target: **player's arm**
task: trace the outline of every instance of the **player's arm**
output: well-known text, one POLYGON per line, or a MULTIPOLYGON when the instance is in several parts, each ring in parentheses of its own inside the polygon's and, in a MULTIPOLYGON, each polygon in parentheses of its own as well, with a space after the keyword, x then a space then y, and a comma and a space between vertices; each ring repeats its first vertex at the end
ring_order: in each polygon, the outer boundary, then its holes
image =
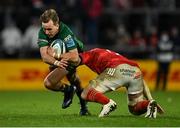
POLYGON ((75 41, 73 37, 73 34, 72 36, 68 30, 67 32, 67 36, 63 39, 66 46, 68 50, 69 51, 65 53, 60 56, 60 58, 64 58, 67 59, 67 60, 72 62, 76 64, 77 62, 78 64, 79 55, 76 42, 75 41))
POLYGON ((44 32, 42 26, 40 30, 39 30, 37 43, 40 49, 41 59, 42 57, 43 62, 48 63, 46 64, 54 65, 59 67, 64 68, 67 66, 65 62, 63 63, 62 64, 63 60, 59 61, 57 60, 52 56, 48 54, 49 42, 48 42, 46 34, 44 32))
POLYGON ((144 85, 143 93, 145 97, 149 100, 153 100, 152 96, 150 92, 149 88, 146 83, 144 79, 143 81, 143 87, 144 85))
POLYGON ((49 46, 42 46, 44 47, 40 47, 40 51, 41 57, 43 61, 44 62, 48 64, 57 66, 63 68, 67 67, 67 63, 66 59, 62 59, 59 61, 57 60, 49 54, 48 55, 48 50, 49 46))
MULTIPOLYGON (((144 90, 143 88, 143 93, 146 98, 150 101, 153 100, 153 99, 148 86, 145 81, 146 80, 143 80, 144 90)), ((165 112, 162 107, 158 104, 157 105, 157 109, 158 113, 162 114, 166 113, 165 112)))
POLYGON ((76 48, 72 50, 71 50, 68 52, 61 55, 61 58, 63 58, 75 64, 76 66, 78 64, 79 60, 79 54, 77 48, 76 48))

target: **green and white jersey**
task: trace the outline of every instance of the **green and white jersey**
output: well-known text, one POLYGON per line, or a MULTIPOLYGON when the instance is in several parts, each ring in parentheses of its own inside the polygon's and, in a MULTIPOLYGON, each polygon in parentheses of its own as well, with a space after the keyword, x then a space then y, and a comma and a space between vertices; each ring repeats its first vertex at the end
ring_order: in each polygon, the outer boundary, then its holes
POLYGON ((45 33, 45 31, 44 33, 42 26, 39 32, 38 38, 38 42, 37 42, 39 47, 50 46, 52 42, 54 42, 56 40, 60 39, 65 42, 67 53, 70 50, 72 50, 76 48, 78 49, 78 52, 82 52, 83 50, 83 43, 78 39, 77 38, 70 29, 69 27, 62 22, 60 22, 60 27, 59 27, 60 29, 58 33, 52 38, 49 38, 45 33))

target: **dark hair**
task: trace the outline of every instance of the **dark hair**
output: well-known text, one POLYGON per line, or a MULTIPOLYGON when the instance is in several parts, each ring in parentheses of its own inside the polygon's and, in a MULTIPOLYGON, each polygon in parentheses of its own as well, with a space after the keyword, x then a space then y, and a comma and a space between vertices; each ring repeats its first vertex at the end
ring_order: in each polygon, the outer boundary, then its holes
POLYGON ((59 18, 57 12, 53 9, 49 9, 45 11, 44 12, 40 17, 40 21, 44 23, 46 23, 50 21, 48 20, 52 20, 54 24, 58 24, 59 22, 59 18))

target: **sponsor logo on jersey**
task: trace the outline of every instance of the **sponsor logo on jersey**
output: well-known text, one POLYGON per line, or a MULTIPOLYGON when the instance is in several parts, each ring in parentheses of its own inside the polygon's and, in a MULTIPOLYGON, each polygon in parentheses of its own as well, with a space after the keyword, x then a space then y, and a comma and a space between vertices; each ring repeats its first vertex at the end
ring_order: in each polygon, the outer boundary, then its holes
POLYGON ((135 71, 130 69, 120 69, 120 72, 129 73, 135 73, 135 71))
POLYGON ((120 69, 120 73, 121 71, 122 75, 132 77, 134 76, 135 71, 130 69, 120 69))
POLYGON ((68 48, 76 46, 75 45, 75 43, 71 35, 68 35, 64 40, 66 44, 66 45, 68 48))
POLYGON ((65 42, 72 38, 71 34, 70 36, 69 34, 68 36, 64 38, 64 40, 65 42))

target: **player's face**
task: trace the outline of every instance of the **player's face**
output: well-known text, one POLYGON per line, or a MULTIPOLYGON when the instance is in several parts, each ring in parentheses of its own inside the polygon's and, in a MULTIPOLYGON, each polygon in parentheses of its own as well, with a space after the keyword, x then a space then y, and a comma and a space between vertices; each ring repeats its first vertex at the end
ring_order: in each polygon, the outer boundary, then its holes
POLYGON ((52 38, 58 33, 59 29, 59 24, 54 24, 52 20, 48 20, 50 21, 46 23, 42 22, 42 27, 46 35, 50 38, 52 38))

